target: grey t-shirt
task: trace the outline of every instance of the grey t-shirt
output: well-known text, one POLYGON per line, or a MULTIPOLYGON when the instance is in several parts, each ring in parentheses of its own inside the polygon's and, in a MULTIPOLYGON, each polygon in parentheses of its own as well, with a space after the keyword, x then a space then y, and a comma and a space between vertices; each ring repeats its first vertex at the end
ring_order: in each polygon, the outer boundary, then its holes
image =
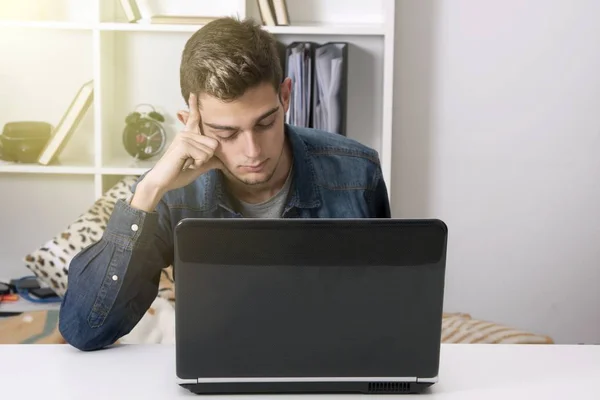
POLYGON ((265 202, 254 204, 244 202, 240 200, 238 201, 239 207, 239 211, 245 218, 281 218, 283 212, 287 201, 292 179, 292 168, 282 188, 272 197, 265 202))

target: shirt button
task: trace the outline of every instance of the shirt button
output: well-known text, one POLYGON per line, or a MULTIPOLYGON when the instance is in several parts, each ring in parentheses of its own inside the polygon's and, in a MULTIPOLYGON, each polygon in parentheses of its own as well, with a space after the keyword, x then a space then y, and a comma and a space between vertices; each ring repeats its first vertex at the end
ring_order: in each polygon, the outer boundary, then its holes
POLYGON ((137 224, 133 224, 131 227, 132 231, 138 231, 138 227, 139 228, 137 224))
POLYGON ((113 275, 112 278, 113 281, 117 281, 118 280, 118 276, 117 275, 113 275))

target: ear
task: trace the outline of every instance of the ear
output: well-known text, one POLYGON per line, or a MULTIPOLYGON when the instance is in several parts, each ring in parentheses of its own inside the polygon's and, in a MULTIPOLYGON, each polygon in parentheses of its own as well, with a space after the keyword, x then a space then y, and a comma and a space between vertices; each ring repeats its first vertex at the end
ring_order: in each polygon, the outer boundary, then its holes
POLYGON ((181 110, 177 112, 177 116, 179 121, 183 123, 182 124, 186 125, 189 117, 189 112, 187 111, 181 110))
POLYGON ((292 84, 291 78, 287 77, 286 77, 282 83, 280 85, 280 99, 282 103, 285 112, 287 113, 289 107, 290 101, 291 92, 292 84))

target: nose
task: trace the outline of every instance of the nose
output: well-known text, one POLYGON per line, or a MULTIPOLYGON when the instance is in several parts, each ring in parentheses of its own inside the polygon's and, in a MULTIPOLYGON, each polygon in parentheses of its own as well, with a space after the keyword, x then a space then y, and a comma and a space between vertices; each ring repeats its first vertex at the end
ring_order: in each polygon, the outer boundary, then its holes
POLYGON ((250 131, 245 131, 245 144, 244 142, 245 149, 245 155, 248 159, 255 160, 259 158, 261 151, 261 147, 258 139, 254 132, 250 131))

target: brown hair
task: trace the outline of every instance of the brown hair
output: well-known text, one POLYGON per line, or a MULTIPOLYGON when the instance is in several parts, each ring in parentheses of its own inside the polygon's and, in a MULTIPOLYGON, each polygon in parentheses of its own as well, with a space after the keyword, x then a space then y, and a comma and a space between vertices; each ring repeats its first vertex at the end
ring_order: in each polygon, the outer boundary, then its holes
POLYGON ((193 34, 186 44, 182 56, 180 70, 180 83, 182 95, 187 104, 191 92, 199 94, 204 93, 224 101, 234 100, 244 94, 246 90, 254 86, 267 82, 273 85, 277 92, 282 79, 282 67, 280 61, 276 39, 268 32, 262 29, 261 25, 250 19, 241 21, 232 17, 224 17, 210 22, 193 34))

